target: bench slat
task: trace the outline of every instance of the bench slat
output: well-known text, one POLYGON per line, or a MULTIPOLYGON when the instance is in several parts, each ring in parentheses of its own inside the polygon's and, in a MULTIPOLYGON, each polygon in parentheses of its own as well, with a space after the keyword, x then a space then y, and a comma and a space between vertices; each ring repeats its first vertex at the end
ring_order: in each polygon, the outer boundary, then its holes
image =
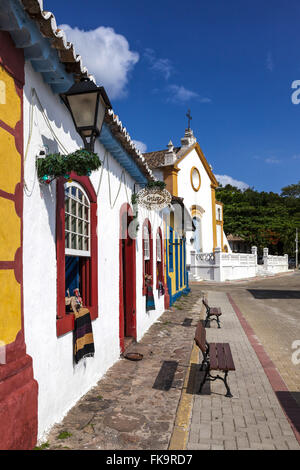
POLYGON ((210 369, 218 370, 218 361, 217 354, 216 343, 210 343, 209 346, 209 357, 210 369))
POLYGON ((227 367, 226 362, 225 354, 223 346, 223 343, 217 343, 216 346, 217 351, 218 369, 221 370, 226 370, 227 367))
POLYGON ((201 349, 201 350, 203 354, 206 350, 206 332, 201 323, 202 322, 198 322, 196 330, 194 339, 198 347, 201 349))
POLYGON ((227 370, 235 370, 235 366, 233 360, 231 351, 230 346, 228 343, 224 343, 224 345, 223 345, 226 358, 226 362, 227 370))

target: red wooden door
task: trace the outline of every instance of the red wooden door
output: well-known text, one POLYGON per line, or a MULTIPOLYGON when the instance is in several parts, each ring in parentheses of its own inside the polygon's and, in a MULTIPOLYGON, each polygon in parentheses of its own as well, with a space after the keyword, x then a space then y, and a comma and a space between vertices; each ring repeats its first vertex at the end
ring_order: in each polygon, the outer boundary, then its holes
POLYGON ((128 231, 128 227, 132 220, 131 207, 126 204, 121 207, 120 222, 120 244, 119 242, 120 252, 119 260, 120 264, 120 282, 119 286, 120 290, 120 346, 122 353, 124 350, 124 337, 131 337, 136 339, 136 248, 135 239, 130 238, 128 231))

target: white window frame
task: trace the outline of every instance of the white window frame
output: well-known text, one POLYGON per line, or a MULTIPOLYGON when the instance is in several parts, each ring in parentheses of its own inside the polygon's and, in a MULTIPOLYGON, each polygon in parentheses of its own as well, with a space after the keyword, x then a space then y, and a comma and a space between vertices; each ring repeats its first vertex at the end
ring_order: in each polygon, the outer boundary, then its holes
POLYGON ((91 225, 91 218, 90 201, 88 196, 86 192, 82 186, 75 181, 71 182, 65 183, 64 187, 65 189, 65 198, 68 197, 69 201, 69 206, 67 211, 65 204, 65 216, 70 216, 70 225, 71 223, 71 217, 75 217, 76 221, 76 230, 74 233, 71 229, 71 225, 67 230, 65 226, 65 234, 68 233, 69 238, 72 234, 76 236, 76 244, 77 248, 71 248, 65 247, 65 255, 74 256, 87 257, 91 257, 91 239, 90 235, 91 225), (68 193, 66 197, 67 190, 69 191, 69 187, 74 187, 80 190, 83 194, 86 199, 87 203, 86 205, 75 196, 68 193), (87 238, 88 242, 88 250, 78 249, 78 237, 87 238), (87 221, 84 217, 79 217, 78 212, 78 208, 80 204, 84 207, 88 207, 88 217, 87 221), (87 222, 88 226, 87 234, 79 233, 78 227, 78 223, 81 219, 83 224, 87 222), (70 209, 71 201, 72 200, 76 201, 76 214, 73 214, 70 209))
POLYGON ((149 231, 147 226, 145 224, 144 229, 144 234, 143 232, 144 240, 144 261, 150 260, 150 236, 149 231))
POLYGON ((156 236, 156 248, 157 258, 157 262, 161 262, 162 261, 161 244, 161 238, 159 232, 158 232, 156 236))

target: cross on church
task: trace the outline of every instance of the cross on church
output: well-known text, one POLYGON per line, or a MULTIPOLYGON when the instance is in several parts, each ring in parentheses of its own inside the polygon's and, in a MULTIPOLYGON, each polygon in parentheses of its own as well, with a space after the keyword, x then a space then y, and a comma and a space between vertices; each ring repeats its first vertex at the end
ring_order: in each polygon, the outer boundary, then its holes
POLYGON ((187 114, 186 115, 188 118, 188 128, 190 131, 190 122, 192 119, 192 117, 190 113, 190 109, 189 109, 187 114))

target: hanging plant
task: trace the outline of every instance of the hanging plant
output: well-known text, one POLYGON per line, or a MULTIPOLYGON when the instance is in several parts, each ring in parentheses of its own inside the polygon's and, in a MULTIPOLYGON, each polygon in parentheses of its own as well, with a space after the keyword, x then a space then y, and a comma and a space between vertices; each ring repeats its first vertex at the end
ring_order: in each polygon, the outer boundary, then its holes
POLYGON ((172 197, 170 193, 165 189, 166 185, 163 181, 150 181, 137 195, 137 200, 138 204, 145 208, 149 210, 160 210, 167 206, 171 203, 172 197))
POLYGON ((166 183, 162 181, 149 181, 146 186, 146 188, 153 189, 165 189, 166 185, 166 183))
POLYGON ((69 179, 72 171, 79 175, 79 176, 90 175, 92 171, 96 170, 101 166, 101 162, 97 154, 84 149, 80 149, 72 153, 65 155, 59 153, 49 154, 42 158, 37 158, 37 172, 39 180, 49 183, 55 178, 62 177, 69 179))

